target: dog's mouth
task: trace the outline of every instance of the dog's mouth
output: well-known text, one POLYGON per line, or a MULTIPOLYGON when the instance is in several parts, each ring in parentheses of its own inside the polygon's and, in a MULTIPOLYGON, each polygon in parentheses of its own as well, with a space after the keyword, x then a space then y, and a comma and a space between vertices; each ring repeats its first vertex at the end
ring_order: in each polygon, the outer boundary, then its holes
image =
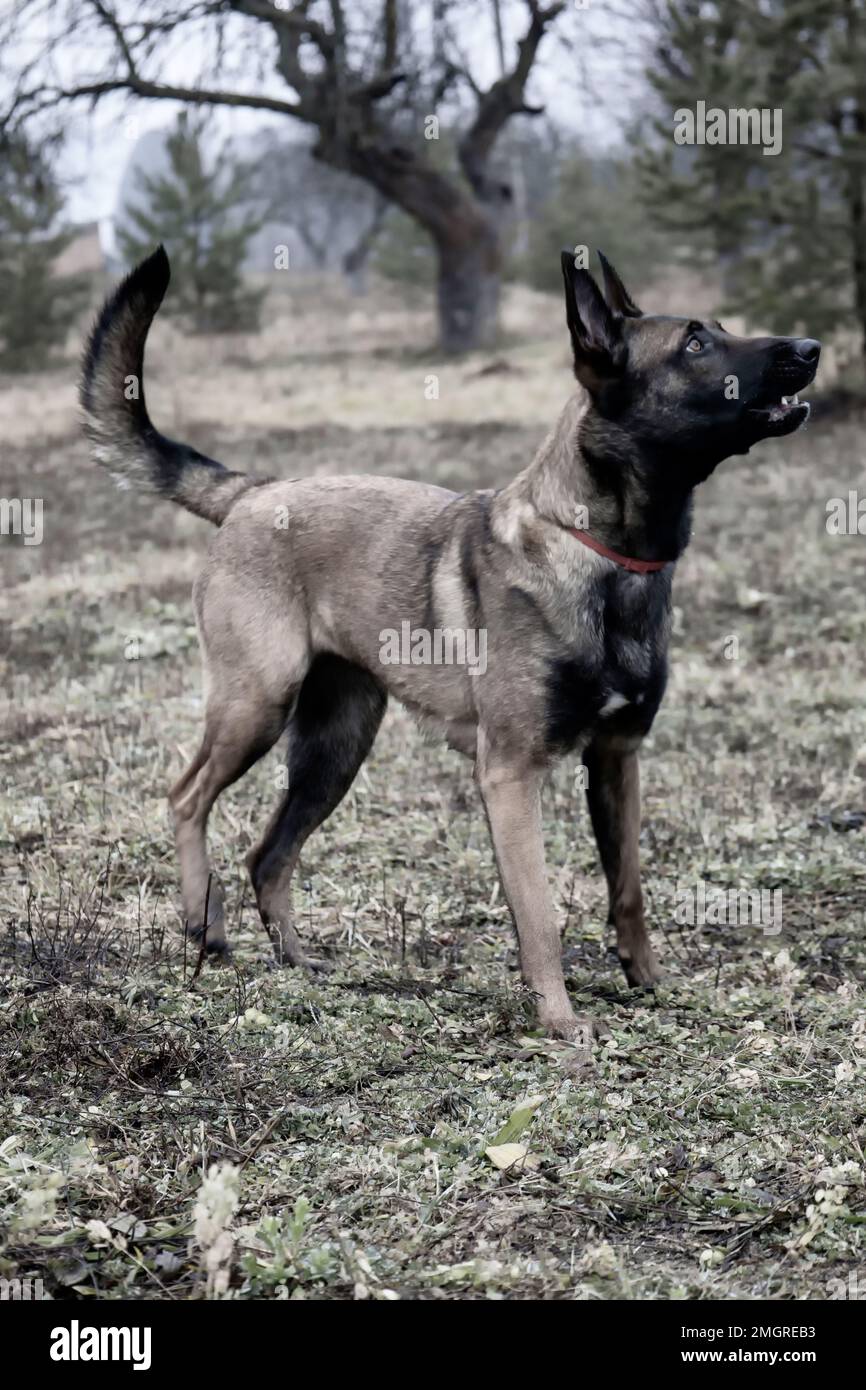
POLYGON ((754 422, 759 425, 763 436, 784 436, 792 433, 802 426, 810 416, 810 403, 800 401, 798 392, 813 380, 815 373, 811 371, 793 393, 783 394, 776 388, 767 391, 749 407, 747 413, 754 422))

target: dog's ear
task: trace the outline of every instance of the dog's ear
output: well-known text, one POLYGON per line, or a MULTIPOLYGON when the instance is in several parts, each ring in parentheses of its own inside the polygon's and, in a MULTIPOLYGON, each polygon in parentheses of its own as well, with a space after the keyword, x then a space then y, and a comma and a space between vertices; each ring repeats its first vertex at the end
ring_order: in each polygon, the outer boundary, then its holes
POLYGON ((605 300, 614 313, 626 317, 643 317, 643 312, 634 302, 615 269, 599 249, 598 254, 602 269, 605 300))
POLYGON ((565 285, 567 320, 573 348, 575 376, 591 391, 617 374, 624 361, 625 351, 621 331, 621 317, 612 312, 592 276, 584 269, 575 267, 572 250, 562 250, 561 261, 565 285))

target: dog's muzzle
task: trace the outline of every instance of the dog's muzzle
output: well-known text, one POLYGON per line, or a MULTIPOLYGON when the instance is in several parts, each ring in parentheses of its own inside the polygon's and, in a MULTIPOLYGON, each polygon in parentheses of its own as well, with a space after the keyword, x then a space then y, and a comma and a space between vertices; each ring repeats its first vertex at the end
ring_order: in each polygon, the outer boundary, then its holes
POLYGON ((775 355, 765 374, 760 393, 748 405, 748 415, 761 429, 762 436, 778 436, 792 433, 808 420, 810 412, 809 402, 800 402, 798 393, 814 380, 822 347, 818 340, 805 338, 787 340, 783 350, 775 355))

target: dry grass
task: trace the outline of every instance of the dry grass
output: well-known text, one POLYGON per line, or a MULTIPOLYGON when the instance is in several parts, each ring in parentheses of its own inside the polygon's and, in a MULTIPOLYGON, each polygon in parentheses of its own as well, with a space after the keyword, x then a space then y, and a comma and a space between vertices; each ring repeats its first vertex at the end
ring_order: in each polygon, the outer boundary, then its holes
MULTIPOLYGON (((229 887, 236 949, 232 967, 207 967, 197 980, 178 932, 177 883, 163 794, 197 740, 198 669, 188 592, 208 528, 175 510, 115 492, 89 465, 73 427, 72 366, 3 389, 4 492, 45 498, 45 542, 39 549, 3 542, 0 878, 3 990, 0 1012, 0 1274, 41 1274, 53 1296, 243 1297, 821 1298, 854 1268, 866 1282, 864 911, 866 564, 861 539, 825 535, 825 501, 858 483, 858 431, 816 421, 804 437, 728 464, 701 492, 694 541, 678 573, 673 681, 644 758, 646 884, 667 981, 653 999, 628 993, 610 949, 593 846, 570 766, 560 768, 545 794, 546 832, 570 982, 577 1003, 607 1018, 613 1037, 589 1062, 533 1033, 469 767, 423 742, 401 710, 391 710, 372 757, 343 806, 308 847, 296 897, 306 932, 337 964, 324 982, 273 969, 239 867, 274 800, 275 754, 223 798, 212 822, 214 857, 229 887), (676 885, 783 888, 783 931, 771 937, 747 926, 676 927, 671 918, 676 885), (527 1095, 543 1098, 522 1136, 538 1165, 500 1174, 483 1152, 527 1095), (724 658, 729 636, 739 638, 739 659, 724 658), (134 638, 142 659, 124 660, 134 638)), ((418 348, 433 334, 428 305, 403 306, 392 292, 360 304, 286 293, 259 340, 187 343, 161 321, 150 351, 152 410, 162 425, 234 464, 282 473, 377 470, 470 487, 504 480, 525 463, 569 387, 558 304, 520 290, 509 299, 508 339, 499 353, 454 367, 418 348), (424 399, 424 376, 440 375, 439 400, 424 399)))

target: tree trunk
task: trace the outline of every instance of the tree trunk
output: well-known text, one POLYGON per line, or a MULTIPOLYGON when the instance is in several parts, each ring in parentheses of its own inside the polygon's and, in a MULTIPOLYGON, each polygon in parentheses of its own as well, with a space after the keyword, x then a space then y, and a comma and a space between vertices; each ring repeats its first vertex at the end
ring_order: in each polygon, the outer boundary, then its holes
POLYGON ((373 185, 386 201, 397 204, 429 233, 436 251, 440 350, 447 354, 459 354, 490 345, 495 338, 502 269, 501 223, 506 215, 492 197, 505 201, 499 184, 488 202, 431 166, 418 161, 410 150, 396 146, 388 147, 357 141, 347 147, 320 139, 313 156, 335 167, 342 168, 373 185))
POLYGON ((358 296, 366 294, 367 282, 367 271, 371 252, 383 225, 388 208, 388 204, 385 199, 379 198, 374 208, 370 221, 354 244, 343 257, 343 270, 352 293, 358 296))
POLYGON ((854 150, 845 160, 845 192, 848 208, 854 302, 854 308, 861 338, 861 354, 866 363, 866 187, 864 187, 863 158, 866 147, 866 115, 859 108, 854 114, 857 143, 854 150))
POLYGON ((444 353, 454 355, 492 346, 497 337, 502 270, 502 257, 499 233, 491 222, 476 228, 469 237, 437 237, 437 297, 439 328, 439 346, 444 353))

